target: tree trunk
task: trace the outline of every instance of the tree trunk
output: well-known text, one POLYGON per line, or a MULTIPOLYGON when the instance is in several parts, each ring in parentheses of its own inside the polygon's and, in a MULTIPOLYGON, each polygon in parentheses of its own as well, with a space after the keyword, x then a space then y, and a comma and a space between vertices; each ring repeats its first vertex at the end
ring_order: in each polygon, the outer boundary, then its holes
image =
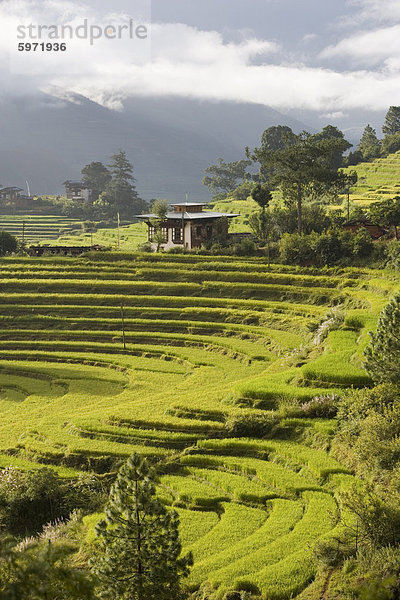
POLYGON ((298 231, 299 235, 302 235, 303 231, 302 212, 302 191, 301 184, 297 184, 297 203, 298 223, 298 231))
MULTIPOLYGON (((141 531, 140 518, 139 509, 136 503, 136 514, 137 536, 136 542, 137 544, 137 565, 138 587, 138 600, 144 600, 143 589, 143 567, 141 557, 141 531)), ((136 499, 138 494, 138 482, 136 479, 135 483, 135 487, 136 499)))

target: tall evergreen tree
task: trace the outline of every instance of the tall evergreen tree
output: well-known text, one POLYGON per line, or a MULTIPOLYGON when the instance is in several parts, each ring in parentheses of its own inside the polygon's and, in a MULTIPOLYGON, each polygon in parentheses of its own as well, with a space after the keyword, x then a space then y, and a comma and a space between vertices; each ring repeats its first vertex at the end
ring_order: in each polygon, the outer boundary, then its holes
POLYGON ((368 124, 365 128, 362 136, 359 143, 358 148, 362 155, 364 160, 370 160, 376 158, 380 156, 381 150, 381 143, 377 137, 375 128, 374 129, 368 124))
POLYGON ((400 132, 400 106, 390 106, 385 118, 385 122, 382 128, 382 132, 386 135, 393 135, 400 132))
POLYGON ((192 562, 191 555, 180 558, 181 548, 178 531, 178 517, 176 512, 166 510, 163 504, 155 497, 154 472, 145 459, 134 453, 122 467, 111 490, 108 504, 105 511, 107 519, 97 523, 96 532, 100 539, 100 548, 92 560, 92 566, 100 581, 100 597, 109 600, 179 600, 185 597, 180 585, 180 577, 187 576, 192 562))
POLYGON ((387 383, 400 384, 400 293, 397 293, 390 301, 380 314, 378 321, 376 332, 371 334, 371 340, 364 352, 365 361, 363 366, 371 376, 375 383, 387 383))
POLYGON ((132 218, 135 214, 139 214, 147 207, 147 203, 139 198, 135 185, 135 179, 133 175, 133 166, 128 160, 125 151, 120 150, 118 153, 112 156, 112 162, 109 166, 112 177, 105 190, 101 195, 99 201, 110 215, 114 215, 119 212, 122 218, 132 218))
POLYGON ((107 185, 111 179, 111 175, 108 169, 100 162, 93 162, 83 167, 82 172, 82 180, 92 191, 92 199, 93 201, 97 200, 100 194, 105 190, 107 185))

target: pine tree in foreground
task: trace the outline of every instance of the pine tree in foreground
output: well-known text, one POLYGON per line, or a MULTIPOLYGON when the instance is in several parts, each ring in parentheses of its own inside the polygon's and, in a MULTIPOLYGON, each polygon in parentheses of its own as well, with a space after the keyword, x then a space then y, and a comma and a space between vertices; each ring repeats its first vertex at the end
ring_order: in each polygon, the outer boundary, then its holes
POLYGON ((370 344, 366 348, 364 352, 365 361, 363 366, 371 376, 375 383, 387 383, 400 384, 400 295, 398 292, 390 301, 380 314, 378 321, 376 332, 370 334, 371 338, 370 344))
POLYGON ((180 584, 180 578, 188 575, 192 556, 180 557, 181 551, 178 529, 179 523, 177 513, 173 511, 167 511, 163 504, 155 497, 154 473, 147 460, 134 453, 122 467, 110 492, 109 501, 105 510, 106 520, 100 521, 95 528, 100 540, 99 548, 92 560, 92 567, 100 582, 100 597, 109 600, 179 600, 185 597, 180 584))

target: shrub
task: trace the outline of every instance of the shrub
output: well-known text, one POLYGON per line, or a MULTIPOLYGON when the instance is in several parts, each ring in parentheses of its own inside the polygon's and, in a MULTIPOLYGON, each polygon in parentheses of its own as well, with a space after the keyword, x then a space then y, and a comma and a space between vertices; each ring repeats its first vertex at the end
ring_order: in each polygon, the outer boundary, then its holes
POLYGON ((332 539, 327 540, 321 540, 316 543, 313 549, 313 554, 316 561, 324 568, 335 566, 339 564, 343 559, 343 554, 340 547, 340 541, 332 539))
POLYGON ((356 522, 352 525, 346 525, 347 533, 353 536, 355 542, 365 546, 367 548, 376 548, 394 545, 398 545, 400 538, 400 510, 397 499, 390 498, 381 493, 377 493, 374 489, 371 484, 365 484, 362 488, 358 485, 353 485, 350 489, 341 491, 339 495, 339 502, 343 511, 348 511, 354 515, 356 522))
POLYGON ((277 424, 279 420, 276 416, 270 413, 249 413, 242 415, 233 415, 228 418, 225 425, 228 437, 249 437, 262 438, 269 434, 277 424))
POLYGON ((240 241, 242 242, 232 245, 232 253, 237 256, 253 256, 257 254, 257 247, 253 240, 245 238, 240 241))
POLYGON ((391 240, 387 245, 387 257, 389 265, 390 266, 400 271, 400 243, 396 240, 391 240))
POLYGON ((364 258, 369 257, 373 249, 373 242, 372 238, 366 229, 362 228, 354 235, 353 242, 353 255, 359 258, 364 258))
POLYGON ((337 409, 340 398, 335 394, 322 396, 316 397, 315 396, 312 400, 301 405, 301 410, 304 416, 314 418, 334 418, 337 413, 337 409))
POLYGON ((16 252, 18 246, 17 239, 6 231, 0 231, 0 256, 11 253, 16 252))
POLYGON ((334 264, 338 261, 342 254, 342 247, 341 240, 337 236, 333 234, 330 235, 324 234, 314 238, 312 245, 316 254, 318 261, 321 265, 325 265, 330 266, 334 264))
POLYGON ((52 469, 44 468, 34 471, 24 471, 11 467, 0 472, 0 523, 2 527, 12 534, 21 535, 37 533, 46 523, 62 518, 67 518, 74 508, 81 508, 87 511, 99 509, 105 497, 105 493, 99 480, 91 475, 85 475, 72 482, 64 481, 52 469))
POLYGON ((151 253, 152 251, 152 247, 150 242, 145 242, 138 244, 137 248, 139 252, 151 253))
POLYGON ((279 244, 280 257, 283 263, 288 264, 293 264, 303 266, 313 264, 315 258, 314 253, 310 245, 309 236, 301 235, 296 233, 292 234, 285 233, 282 237, 279 244))

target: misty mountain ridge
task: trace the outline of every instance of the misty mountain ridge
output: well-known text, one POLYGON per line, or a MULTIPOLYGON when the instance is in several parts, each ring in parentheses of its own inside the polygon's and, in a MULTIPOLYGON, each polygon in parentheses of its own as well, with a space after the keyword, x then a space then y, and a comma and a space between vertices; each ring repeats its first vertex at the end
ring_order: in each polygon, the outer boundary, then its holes
POLYGON ((144 199, 166 198, 170 201, 183 200, 188 192, 190 199, 206 201, 210 199, 209 191, 201 183, 205 169, 220 157, 227 161, 243 159, 245 146, 254 147, 259 145, 263 130, 274 125, 288 125, 297 133, 303 130, 313 132, 318 130, 295 118, 258 104, 208 101, 174 97, 162 98, 138 97, 127 99, 121 112, 110 110, 82 96, 66 93, 63 99, 44 94, 13 98, 1 97, 0 102, 1 117, 0 126, 0 185, 15 185, 25 189, 28 180, 32 194, 64 194, 63 182, 68 179, 80 179, 82 167, 94 160, 109 164, 111 155, 123 148, 134 167, 137 190, 144 199))

